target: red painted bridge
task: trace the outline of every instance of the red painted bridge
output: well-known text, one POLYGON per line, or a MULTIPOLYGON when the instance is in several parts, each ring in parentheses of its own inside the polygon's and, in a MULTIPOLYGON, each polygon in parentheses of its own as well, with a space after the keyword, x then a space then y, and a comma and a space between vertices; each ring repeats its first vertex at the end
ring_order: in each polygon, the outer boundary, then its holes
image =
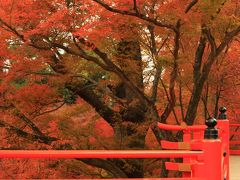
POLYGON ((234 136, 240 135, 237 131, 240 126, 240 124, 229 124, 229 120, 224 118, 226 116, 222 110, 218 120, 211 118, 206 121, 206 125, 181 126, 175 125, 170 125, 158 123, 158 127, 163 130, 178 131, 183 131, 183 142, 179 142, 161 141, 161 145, 164 150, 130 150, 126 151, 122 150, 69 150, 65 151, 57 150, 33 150, 29 151, 19 150, 0 150, 0 158, 183 158, 183 163, 170 162, 166 162, 165 165, 168 170, 178 171, 182 171, 182 178, 166 178, 160 180, 230 180, 240 180, 240 150, 236 149, 237 145, 240 145, 240 141, 234 141, 234 136), (235 149, 231 149, 232 145, 235 149))
POLYGON ((240 156, 232 155, 230 157, 230 180, 240 180, 240 156))
POLYGON ((240 124, 230 124, 230 138, 229 136, 230 143, 230 162, 230 180, 240 180, 240 142, 239 140, 237 141, 233 139, 240 139, 240 124), (232 145, 233 147, 232 149, 231 147, 232 145))

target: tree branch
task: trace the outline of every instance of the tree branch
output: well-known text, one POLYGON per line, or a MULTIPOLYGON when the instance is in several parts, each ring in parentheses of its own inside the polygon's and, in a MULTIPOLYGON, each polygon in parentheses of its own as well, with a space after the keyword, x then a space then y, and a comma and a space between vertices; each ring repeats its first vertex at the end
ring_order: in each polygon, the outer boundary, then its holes
POLYGON ((103 117, 113 128, 115 123, 120 122, 121 118, 121 115, 113 110, 107 105, 99 94, 94 90, 96 89, 92 87, 84 88, 85 89, 79 87, 84 87, 84 85, 80 85, 72 86, 70 83, 69 87, 67 84, 67 88, 71 90, 81 97, 82 98, 96 110, 102 118, 103 117))
POLYGON ((232 39, 240 33, 240 24, 237 28, 227 33, 226 34, 223 40, 219 46, 217 48, 216 52, 216 56, 218 56, 225 48, 232 40, 232 39))
POLYGON ((109 160, 99 159, 76 159, 81 161, 88 165, 92 165, 92 166, 105 169, 107 171, 112 174, 113 177, 118 178, 127 178, 127 175, 119 168, 113 163, 109 160))
POLYGON ((68 53, 74 55, 79 56, 87 60, 95 63, 105 70, 110 71, 112 70, 107 66, 107 65, 103 63, 97 58, 93 56, 89 55, 84 51, 80 50, 82 51, 75 51, 72 49, 67 47, 60 44, 54 43, 55 42, 50 42, 50 44, 54 47, 56 47, 62 49, 68 53))
POLYGON ((152 57, 155 61, 156 71, 153 82, 152 91, 151 99, 153 103, 155 103, 157 98, 157 93, 159 81, 160 77, 161 79, 161 74, 162 70, 159 63, 157 59, 159 51, 163 48, 168 39, 168 35, 164 40, 162 44, 161 45, 157 51, 156 38, 155 40, 154 26, 150 26, 149 24, 148 29, 150 33, 150 50, 152 54, 152 57))
POLYGON ((194 6, 198 3, 198 0, 192 0, 189 4, 185 10, 185 13, 188 13, 193 7, 194 6))
POLYGON ((31 128, 36 135, 40 136, 44 136, 44 135, 38 127, 28 118, 22 113, 21 113, 19 109, 16 108, 17 107, 13 105, 15 109, 17 109, 17 111, 18 111, 16 116, 21 120, 29 127, 31 128))
POLYGON ((173 67, 172 71, 170 75, 169 90, 169 95, 170 99, 169 103, 166 107, 164 111, 161 116, 161 122, 166 122, 166 120, 170 114, 174 107, 176 102, 175 87, 175 83, 177 78, 178 72, 178 60, 180 45, 180 20, 178 20, 175 28, 174 47, 173 54, 173 58, 174 64, 173 62, 173 67))
POLYGON ((11 26, 0 18, 0 23, 1 23, 5 26, 12 32, 18 36, 18 37, 24 41, 25 41, 24 36, 19 33, 15 28, 11 26))
POLYGON ((216 55, 216 51, 217 47, 215 40, 212 34, 211 33, 210 29, 204 25, 203 24, 202 30, 203 34, 205 34, 209 43, 211 47, 211 55, 214 56, 216 55))
POLYGON ((138 18, 146 21, 152 23, 157 26, 173 30, 176 28, 173 25, 161 22, 146 16, 146 15, 140 13, 134 12, 123 10, 116 9, 107 4, 101 0, 92 0, 97 3, 109 11, 112 12, 124 15, 130 15, 128 16, 138 17, 138 18))
POLYGON ((196 117, 197 109, 201 96, 204 84, 209 75, 212 65, 213 64, 215 60, 225 48, 233 39, 233 38, 239 34, 240 30, 240 25, 235 29, 226 34, 223 40, 219 46, 218 46, 215 51, 213 48, 215 48, 215 42, 213 41, 214 39, 208 33, 210 32, 206 32, 207 34, 207 38, 211 46, 211 53, 209 55, 207 60, 204 64, 203 69, 202 67, 202 72, 197 82, 194 83, 193 92, 191 96, 191 97, 185 119, 188 125, 192 125, 196 117), (213 53, 212 51, 213 49, 214 51, 213 53))
POLYGON ((41 136, 37 135, 26 132, 14 126, 9 124, 6 122, 2 120, 0 120, 0 127, 3 127, 7 129, 8 131, 13 132, 20 136, 21 137, 34 141, 39 141, 46 144, 50 144, 54 141, 60 140, 59 139, 54 137, 44 136, 45 135, 41 136))
POLYGON ((80 42, 85 45, 89 47, 93 47, 93 51, 108 65, 109 69, 117 75, 119 76, 119 77, 131 91, 135 93, 140 100, 150 107, 154 109, 156 109, 155 108, 151 100, 149 100, 139 88, 128 78, 120 68, 111 61, 106 53, 103 52, 94 45, 94 44, 86 42, 84 39, 81 39, 80 42))
POLYGON ((232 39, 240 33, 240 26, 237 27, 237 28, 230 32, 225 35, 224 39, 221 44, 217 47, 216 46, 214 39, 211 34, 209 30, 206 32, 208 40, 211 46, 211 52, 208 57, 208 58, 203 67, 202 74, 200 81, 205 81, 206 77, 207 78, 210 71, 212 65, 214 61, 220 54, 225 48, 232 40, 232 39))
POLYGON ((136 14, 139 14, 138 7, 137 9, 137 4, 136 0, 133 0, 134 7, 132 8, 135 10, 136 14))
POLYGON ((65 105, 65 102, 62 103, 57 107, 47 111, 42 112, 36 115, 38 116, 35 117, 41 116, 45 114, 53 112, 59 109, 65 105))
POLYGON ((197 81, 198 81, 201 74, 200 69, 201 71, 202 60, 206 45, 206 38, 202 35, 200 38, 198 46, 195 54, 194 69, 193 75, 194 77, 194 82, 197 83, 197 81))

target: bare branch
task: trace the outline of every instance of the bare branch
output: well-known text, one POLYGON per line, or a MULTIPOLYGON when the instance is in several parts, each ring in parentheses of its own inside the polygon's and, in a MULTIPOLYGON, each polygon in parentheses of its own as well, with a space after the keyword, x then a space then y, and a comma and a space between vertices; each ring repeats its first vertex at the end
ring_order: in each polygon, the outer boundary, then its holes
POLYGON ((127 178, 127 175, 118 167, 112 162, 110 160, 98 159, 76 159, 79 160, 89 165, 91 165, 95 167, 103 168, 104 169, 114 176, 114 177, 119 178, 127 178))
POLYGON ((175 87, 176 80, 178 75, 178 60, 179 56, 180 42, 180 20, 178 20, 178 21, 175 28, 174 46, 173 55, 173 67, 172 71, 170 75, 169 90, 169 103, 166 107, 164 111, 161 116, 161 122, 166 122, 166 120, 170 114, 174 107, 176 102, 175 87))
MULTIPOLYGON (((31 128, 31 130, 37 135, 35 136, 42 137, 46 137, 34 122, 32 121, 26 116, 12 103, 8 106, 8 109, 13 108, 16 110, 17 110, 16 117, 20 118, 18 119, 24 122, 27 126, 31 128)), ((11 127, 11 129, 14 129, 14 127, 11 127)), ((7 125, 6 123, 5 125, 7 125)), ((3 123, 4 125, 4 122, 3 123)), ((16 128, 15 129, 16 131, 16 128)))
POLYGON ((173 30, 176 28, 171 24, 169 24, 161 22, 156 19, 151 18, 146 16, 146 15, 140 13, 123 10, 120 10, 112 7, 104 2, 100 0, 92 0, 97 3, 109 11, 112 12, 124 15, 127 15, 139 18, 140 19, 144 20, 148 22, 152 23, 157 26, 173 30))
POLYGON ((202 30, 203 34, 205 34, 211 47, 211 53, 214 57, 215 56, 217 47, 215 40, 212 34, 211 33, 210 29, 204 25, 203 24, 203 29, 202 30))
POLYGON ((0 120, 0 127, 3 127, 7 129, 8 131, 13 132, 20 136, 21 137, 34 141, 39 141, 44 143, 49 144, 54 141, 57 141, 58 139, 53 137, 45 136, 41 136, 32 134, 24 131, 20 129, 19 128, 9 124, 6 122, 2 120, 0 120))
POLYGON ((198 0, 192 0, 185 10, 185 13, 188 13, 193 7, 194 6, 198 3, 198 0))
POLYGON ((219 46, 217 48, 215 47, 216 45, 213 38, 211 34, 207 34, 209 33, 209 31, 204 33, 207 35, 207 38, 211 46, 211 48, 216 48, 213 53, 212 50, 208 57, 206 62, 204 64, 200 75, 198 81, 194 83, 193 91, 189 104, 191 104, 191 106, 188 106, 188 109, 186 114, 185 119, 188 125, 192 125, 196 116, 197 111, 197 107, 199 103, 201 97, 200 96, 202 93, 203 87, 205 82, 209 75, 212 65, 216 59, 219 55, 225 48, 233 39, 233 38, 239 34, 240 30, 240 25, 235 29, 226 34, 223 40, 219 46))
POLYGON ((194 81, 196 84, 200 76, 201 72, 200 72, 202 64, 202 60, 205 49, 206 43, 206 38, 202 35, 200 38, 199 42, 195 55, 194 68, 193 66, 194 70, 193 74, 194 78, 194 81))
POLYGON ((38 116, 35 117, 41 116, 45 114, 53 112, 59 109, 65 105, 65 102, 64 102, 57 107, 47 111, 42 112, 36 115, 38 116))
POLYGON ((155 103, 157 98, 157 92, 158 88, 159 80, 160 79, 162 70, 160 65, 157 61, 157 57, 159 52, 164 46, 168 39, 168 36, 164 39, 162 44, 161 45, 157 51, 157 49, 155 35, 154 30, 154 26, 148 26, 148 29, 150 33, 150 39, 151 43, 150 44, 151 47, 149 47, 152 54, 152 58, 155 59, 156 72, 154 78, 153 82, 152 91, 151 99, 153 103, 155 103))
POLYGON ((41 131, 37 126, 35 123, 34 123, 28 118, 18 109, 17 109, 15 105, 13 103, 13 107, 17 110, 17 112, 16 116, 21 120, 29 127, 31 128, 33 132, 39 136, 44 136, 44 135, 41 131))
POLYGON ((180 78, 179 87, 179 101, 180 105, 181 113, 182 120, 184 120, 184 110, 183 99, 182 95, 183 97, 182 88, 182 81, 180 78))
POLYGON ((97 58, 93 56, 89 55, 83 51, 74 51, 74 50, 60 44, 54 43, 55 42, 50 42, 53 47, 56 47, 62 49, 68 53, 74 55, 81 57, 87 60, 95 63, 105 70, 110 71, 112 71, 112 69, 110 69, 107 65, 103 63, 97 58))
POLYGON ((137 12, 135 13, 139 14, 138 7, 137 9, 137 4, 136 0, 133 0, 134 7, 132 8, 137 12))
POLYGON ((237 28, 227 33, 226 34, 223 40, 219 46, 218 47, 216 51, 216 56, 218 56, 225 48, 233 39, 235 37, 240 33, 240 24, 237 28))
POLYGON ((210 31, 205 32, 207 36, 209 42, 211 46, 211 52, 206 62, 203 67, 202 73, 202 77, 201 77, 200 81, 204 81, 204 79, 206 79, 210 71, 212 65, 215 60, 218 56, 233 39, 236 36, 240 33, 240 26, 237 27, 237 28, 230 32, 225 35, 224 39, 221 44, 217 47, 216 46, 214 39, 210 32, 210 31))

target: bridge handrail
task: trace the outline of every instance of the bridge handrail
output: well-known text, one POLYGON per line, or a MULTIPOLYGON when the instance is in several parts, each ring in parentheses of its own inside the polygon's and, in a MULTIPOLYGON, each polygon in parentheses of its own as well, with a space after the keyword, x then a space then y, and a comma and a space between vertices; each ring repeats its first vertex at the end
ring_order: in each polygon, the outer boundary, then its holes
POLYGON ((88 159, 97 158, 191 158, 191 157, 195 158, 203 156, 203 151, 190 151, 184 150, 180 151, 172 150, 1 150, 0 153, 0 158, 90 158, 88 159))
MULTIPOLYGON (((221 148, 222 157, 220 156, 218 157, 221 158, 221 167, 218 168, 223 170, 221 170, 221 174, 222 173, 221 177, 223 177, 229 180, 229 121, 226 119, 222 119, 217 121, 217 124, 215 119, 208 119, 210 120, 206 123, 208 126, 204 125, 181 126, 177 125, 172 125, 160 123, 157 124, 160 129, 172 131, 183 131, 183 142, 174 142, 162 141, 162 142, 167 149, 172 149, 177 147, 179 149, 187 149, 194 150, 194 146, 192 146, 193 143, 198 142, 202 142, 202 144, 197 144, 197 149, 203 149, 204 152, 205 150, 210 147, 206 147, 206 143, 204 139, 210 135, 214 135, 212 133, 218 131, 218 135, 215 137, 220 139, 221 141, 221 148), (209 125, 209 123, 211 123, 215 124, 214 126, 209 125), (211 132, 206 134, 206 129, 207 131, 210 130, 211 132), (209 129, 213 128, 213 132, 209 129), (214 128, 215 125, 216 125, 216 128, 214 128)), ((210 160, 211 159, 217 162, 219 160, 216 158, 210 157, 214 154, 214 150, 210 155, 205 154, 205 156, 208 156, 210 160)), ((186 158, 182 160, 185 163, 189 163, 193 162, 189 159, 186 158)), ((183 173, 184 177, 189 177, 189 174, 184 175, 183 173)), ((212 150, 216 147, 212 146, 212 150)), ((215 149, 216 153, 219 150, 215 149)), ((211 151, 211 149, 208 150, 211 151)))
POLYGON ((208 127, 205 125, 198 125, 186 126, 174 125, 166 124, 158 122, 158 126, 160 129, 174 131, 203 131, 208 127))

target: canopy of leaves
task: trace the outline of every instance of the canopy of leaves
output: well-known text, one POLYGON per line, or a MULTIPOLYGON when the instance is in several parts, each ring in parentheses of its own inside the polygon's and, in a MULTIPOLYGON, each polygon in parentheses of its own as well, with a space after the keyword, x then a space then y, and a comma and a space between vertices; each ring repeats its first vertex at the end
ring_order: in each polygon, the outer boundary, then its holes
MULTIPOLYGON (((184 121, 190 125, 195 123, 202 124, 207 117, 212 116, 217 117, 219 107, 224 104, 229 108, 229 119, 237 120, 240 106, 239 102, 240 34, 240 5, 238 0, 91 0, 20 0, 5 0, 0 2, 0 126, 1 140, 0 149, 128 149, 161 148, 158 142, 163 138, 173 140, 180 139, 177 135, 157 131, 153 128, 157 121, 165 123, 179 124, 184 121)), ((165 172, 150 161, 110 160, 82 161, 78 160, 64 161, 58 160, 43 162, 18 161, 21 168, 15 169, 10 165, 15 160, 2 160, 0 178, 12 178, 11 174, 18 174, 15 178, 38 178, 129 177, 158 176, 160 172, 165 172), (39 167, 39 171, 33 174, 24 171, 30 167, 39 167)), ((160 168, 161 163, 155 162, 160 168)))

